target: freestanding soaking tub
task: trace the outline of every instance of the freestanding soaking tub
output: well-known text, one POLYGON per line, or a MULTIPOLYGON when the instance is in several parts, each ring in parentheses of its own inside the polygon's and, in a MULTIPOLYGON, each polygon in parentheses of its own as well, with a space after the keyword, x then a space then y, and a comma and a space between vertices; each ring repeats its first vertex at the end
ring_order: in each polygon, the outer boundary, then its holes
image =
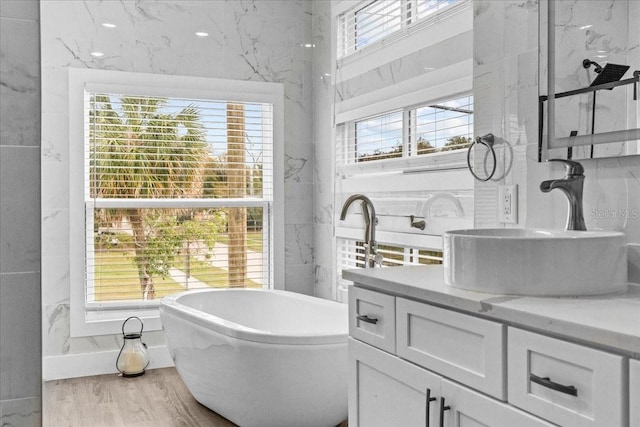
POLYGON ((243 427, 294 426, 335 426, 347 418, 347 342, 348 332, 347 305, 286 291, 254 289, 212 289, 186 292, 168 296, 162 299, 160 309, 161 320, 166 332, 168 346, 179 374, 196 400, 226 418, 243 427))

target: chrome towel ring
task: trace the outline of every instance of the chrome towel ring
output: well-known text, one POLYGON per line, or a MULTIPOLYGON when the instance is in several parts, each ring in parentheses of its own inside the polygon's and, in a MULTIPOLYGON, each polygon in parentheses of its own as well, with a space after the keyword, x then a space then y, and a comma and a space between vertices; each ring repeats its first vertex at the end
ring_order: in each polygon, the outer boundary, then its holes
MULTIPOLYGON (((489 133, 481 137, 476 137, 473 143, 469 146, 467 154, 467 165, 470 172, 477 181, 485 182, 491 179, 495 173, 496 169, 497 161, 495 151, 493 147, 495 139, 493 134, 489 133), (491 172, 485 179, 481 178, 475 174, 471 165, 470 157, 472 148, 475 144, 480 144, 486 146, 488 150, 491 154, 493 158, 493 167, 491 172)), ((486 160, 486 154, 485 156, 485 162, 486 160)))

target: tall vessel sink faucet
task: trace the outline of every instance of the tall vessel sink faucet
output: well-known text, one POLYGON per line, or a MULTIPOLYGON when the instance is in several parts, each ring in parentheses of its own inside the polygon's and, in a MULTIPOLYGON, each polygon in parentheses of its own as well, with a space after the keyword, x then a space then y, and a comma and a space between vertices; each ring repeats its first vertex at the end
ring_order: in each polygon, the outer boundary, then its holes
POLYGON ((586 230, 583 213, 583 203, 584 167, 579 163, 574 161, 561 159, 551 159, 548 161, 553 161, 562 162, 566 169, 566 175, 561 179, 543 181, 540 185, 541 191, 548 192, 555 188, 559 189, 567 196, 569 207, 566 230, 586 230))

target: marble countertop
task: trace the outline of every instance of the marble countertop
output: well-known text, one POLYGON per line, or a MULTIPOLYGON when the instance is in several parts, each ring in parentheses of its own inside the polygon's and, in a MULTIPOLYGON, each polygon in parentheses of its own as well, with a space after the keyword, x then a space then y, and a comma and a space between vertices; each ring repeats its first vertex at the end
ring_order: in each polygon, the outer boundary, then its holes
POLYGON ((441 265, 414 266, 387 268, 347 270, 343 272, 343 278, 356 282, 360 286, 394 295, 427 302, 448 308, 491 319, 499 320, 511 325, 520 327, 629 356, 640 360, 640 285, 629 284, 627 292, 602 296, 580 297, 531 297, 482 293, 467 291, 452 287, 444 283, 443 269, 441 265))

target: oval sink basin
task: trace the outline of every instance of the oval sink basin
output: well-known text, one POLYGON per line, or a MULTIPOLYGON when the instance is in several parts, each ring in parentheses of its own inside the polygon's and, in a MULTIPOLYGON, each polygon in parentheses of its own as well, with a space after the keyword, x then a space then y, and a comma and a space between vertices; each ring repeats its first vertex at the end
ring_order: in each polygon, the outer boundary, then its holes
POLYGON ((443 234, 443 249, 444 279, 447 284, 455 287, 479 292, 533 296, 581 296, 607 294, 622 291, 627 288, 627 266, 626 239, 624 233, 604 231, 581 231, 514 229, 469 229, 448 231, 443 234))

